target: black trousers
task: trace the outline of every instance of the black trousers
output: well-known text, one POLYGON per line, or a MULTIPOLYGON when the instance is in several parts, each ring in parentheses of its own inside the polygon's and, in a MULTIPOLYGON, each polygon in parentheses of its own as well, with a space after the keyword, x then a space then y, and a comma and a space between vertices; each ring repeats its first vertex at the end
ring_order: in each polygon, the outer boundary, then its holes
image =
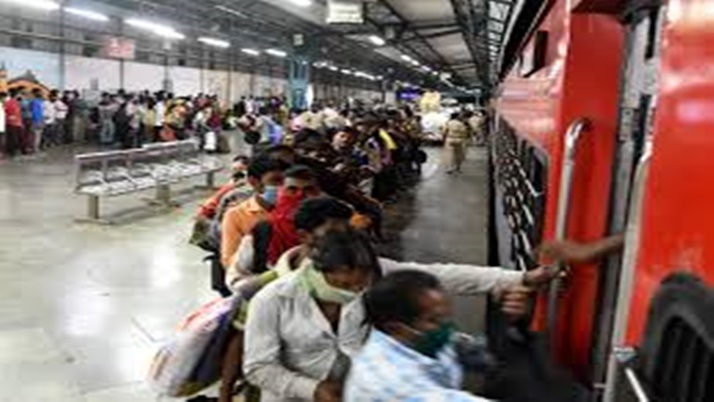
POLYGON ((6 131, 5 150, 8 156, 14 156, 22 152, 22 137, 24 131, 22 127, 8 125, 6 131))

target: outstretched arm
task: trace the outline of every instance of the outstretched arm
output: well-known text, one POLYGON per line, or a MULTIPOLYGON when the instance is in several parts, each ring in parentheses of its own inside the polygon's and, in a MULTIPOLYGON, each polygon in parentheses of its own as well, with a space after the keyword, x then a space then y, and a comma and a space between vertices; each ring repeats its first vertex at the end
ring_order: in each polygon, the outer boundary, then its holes
POLYGON ((624 247, 624 234, 620 233, 589 243, 581 243, 568 240, 547 242, 540 246, 539 252, 540 257, 558 261, 573 263, 582 263, 595 261, 605 257, 613 253, 621 251, 624 247))

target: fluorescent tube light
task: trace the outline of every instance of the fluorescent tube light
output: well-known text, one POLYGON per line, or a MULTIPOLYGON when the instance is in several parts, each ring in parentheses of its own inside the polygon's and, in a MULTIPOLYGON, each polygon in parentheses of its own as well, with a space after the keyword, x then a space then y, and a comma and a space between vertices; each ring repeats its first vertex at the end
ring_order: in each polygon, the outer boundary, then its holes
POLYGON ((221 5, 216 5, 215 8, 241 18, 248 18, 248 16, 240 11, 221 5))
POLYGON ((51 0, 29 0, 31 1, 23 0, 3 0, 3 2, 13 4, 17 6, 23 7, 32 8, 49 11, 57 10, 61 7, 59 3, 51 0))
POLYGON ((374 45, 379 46, 384 46, 386 43, 386 41, 382 38, 376 35, 372 35, 368 38, 374 45))
POLYGON ((267 49, 266 52, 267 53, 276 57, 279 57, 283 58, 287 56, 287 53, 284 51, 276 49, 267 49))
POLYGON ((260 51, 254 49, 248 48, 243 48, 242 47, 241 52, 252 56, 258 56, 260 55, 260 51))
POLYGON ((105 22, 109 21, 109 17, 103 14, 96 12, 88 10, 81 9, 70 7, 64 7, 64 12, 77 16, 92 20, 101 22, 105 22))
POLYGON ((311 5, 312 5, 312 0, 290 0, 290 2, 298 6, 303 7, 307 7, 311 5))
POLYGON ((205 44, 211 46, 222 48, 229 48, 230 46, 230 42, 223 40, 214 38, 206 37, 199 37, 197 40, 200 42, 205 44))
POLYGON ((176 31, 174 28, 149 21, 140 19, 130 18, 125 20, 126 24, 131 26, 153 32, 155 34, 166 38, 173 39, 185 39, 185 35, 182 34, 176 31))

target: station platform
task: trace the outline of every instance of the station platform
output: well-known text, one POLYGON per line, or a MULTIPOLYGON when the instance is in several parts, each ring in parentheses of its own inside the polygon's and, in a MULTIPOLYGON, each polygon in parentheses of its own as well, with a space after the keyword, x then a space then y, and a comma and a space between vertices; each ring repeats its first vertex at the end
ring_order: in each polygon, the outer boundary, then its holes
MULTIPOLYGON (((209 267, 202 264, 203 252, 187 243, 197 203, 207 194, 187 188, 176 191, 181 207, 159 214, 149 214, 138 196, 126 196, 103 201, 104 212, 121 217, 118 224, 110 226, 75 223, 85 212, 85 198, 72 194, 73 174, 72 154, 77 150, 64 148, 34 159, 0 163, 0 327, 0 401, 65 402, 133 402, 156 401, 156 396, 144 384, 148 364, 156 349, 186 313, 217 296, 209 288, 209 267)), ((446 175, 440 165, 441 149, 431 149, 422 182, 389 207, 386 220, 388 242, 380 246, 383 254, 400 259, 424 262, 457 262, 485 264, 487 248, 487 190, 486 153, 481 149, 471 149, 462 176, 446 175)), ((465 330, 481 329, 483 302, 471 299, 456 300, 458 320, 465 330)))

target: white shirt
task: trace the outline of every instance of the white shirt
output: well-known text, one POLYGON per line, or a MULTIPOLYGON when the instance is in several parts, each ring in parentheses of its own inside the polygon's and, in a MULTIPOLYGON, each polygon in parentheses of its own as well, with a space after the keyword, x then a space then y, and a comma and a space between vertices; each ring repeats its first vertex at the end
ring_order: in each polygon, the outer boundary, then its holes
POLYGON ((166 107, 164 101, 160 101, 155 104, 155 122, 154 126, 157 127, 161 127, 163 126, 165 121, 166 107))
POLYGON ((55 111, 55 116, 57 120, 65 120, 68 114, 69 109, 67 105, 62 101, 58 99, 54 102, 53 106, 55 111))
POLYGON ((322 116, 321 118, 327 128, 337 128, 341 126, 341 117, 338 112, 331 108, 327 106, 322 112, 322 116))
POLYGON ((6 114, 4 106, 4 102, 0 102, 0 133, 5 133, 6 131, 6 114))
MULTIPOLYGON (((316 302, 301 285, 299 276, 302 271, 297 270, 268 285, 251 300, 245 334, 244 372, 248 381, 262 389, 262 402, 293 401, 312 401, 315 390, 320 381, 338 373, 332 372, 340 355, 354 357, 366 340, 370 329, 365 323, 365 314, 360 296, 342 308, 339 326, 339 331, 336 335, 316 302)), ((450 264, 433 264, 403 263, 381 258, 380 262, 385 275, 396 271, 413 269, 430 273, 439 278, 444 289, 455 294, 475 294, 488 292, 522 283, 524 273, 495 268, 450 264)))
POLYGON ((49 100, 44 100, 43 105, 43 112, 44 122, 46 125, 50 124, 54 124, 56 120, 56 111, 53 102, 49 100))

